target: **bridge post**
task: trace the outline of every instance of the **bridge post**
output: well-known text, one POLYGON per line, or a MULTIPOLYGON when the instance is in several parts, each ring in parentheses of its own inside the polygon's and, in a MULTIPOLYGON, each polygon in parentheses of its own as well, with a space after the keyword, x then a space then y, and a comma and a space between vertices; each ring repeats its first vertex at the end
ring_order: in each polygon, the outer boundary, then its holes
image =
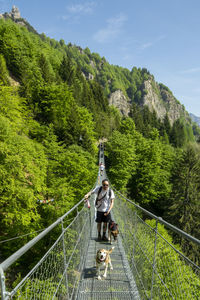
POLYGON ((62 228, 62 235, 63 247, 64 263, 64 269, 65 279, 64 281, 66 289, 67 299, 69 298, 68 295, 69 297, 68 292, 68 281, 66 268, 67 264, 66 259, 66 252, 65 243, 64 234, 65 232, 63 222, 63 218, 61 222, 62 228))
POLYGON ((92 236, 92 219, 91 206, 89 209, 89 213, 88 211, 89 215, 89 221, 90 225, 89 223, 90 229, 90 239, 92 236))
POLYGON ((5 277, 3 269, 0 267, 0 280, 1 294, 1 299, 3 300, 7 299, 5 298, 6 294, 5 279, 5 277))
POLYGON ((157 232, 158 222, 158 218, 156 221, 155 234, 154 249, 153 265, 152 268, 152 275, 151 290, 151 296, 150 300, 154 299, 153 298, 153 293, 154 277, 156 265, 156 254, 157 238, 157 232))
POLYGON ((134 215, 134 227, 133 242, 133 256, 132 261, 134 261, 135 246, 136 235, 137 227, 137 213, 135 210, 134 215))

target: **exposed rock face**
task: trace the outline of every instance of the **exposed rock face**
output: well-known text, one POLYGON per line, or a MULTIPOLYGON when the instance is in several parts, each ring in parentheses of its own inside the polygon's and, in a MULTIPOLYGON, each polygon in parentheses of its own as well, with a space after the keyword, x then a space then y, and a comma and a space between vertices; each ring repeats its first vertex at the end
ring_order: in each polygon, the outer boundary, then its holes
POLYGON ((159 96, 156 92, 152 87, 152 83, 151 80, 149 80, 144 82, 144 88, 147 92, 147 93, 143 98, 143 105, 147 105, 151 111, 155 110, 158 116, 161 120, 163 120, 166 114, 166 109, 163 104, 159 98, 159 96))
POLYGON ((93 80, 94 79, 94 75, 90 73, 88 75, 88 79, 91 80, 93 80))
POLYGON ((159 85, 151 80, 148 80, 144 82, 144 88, 146 91, 146 95, 144 95, 143 100, 143 105, 147 105, 151 111, 155 110, 159 119, 163 120, 166 114, 168 114, 169 120, 171 124, 171 125, 178 119, 183 116, 185 119, 189 121, 189 115, 185 110, 184 106, 180 104, 172 94, 167 90, 159 87, 159 85))
POLYGON ((128 101, 121 90, 118 90, 112 93, 111 94, 109 98, 109 105, 112 105, 119 109, 122 115, 127 116, 129 115, 130 111, 130 101, 128 101))
POLYGON ((90 73, 86 74, 83 72, 82 71, 82 75, 83 75, 85 79, 89 80, 93 80, 94 79, 94 75, 90 73))
MULTIPOLYGON (((144 94, 143 99, 141 106, 147 105, 152 112, 155 111, 159 119, 163 120, 167 113, 171 126, 178 118, 183 117, 186 121, 190 122, 190 117, 188 113, 185 109, 183 105, 180 104, 170 91, 164 88, 159 86, 153 79, 150 79, 144 82, 145 96, 144 94)), ((127 99, 121 90, 118 90, 110 94, 109 101, 109 105, 112 105, 119 109, 122 115, 128 116, 130 112, 131 104, 130 99, 127 99)))
POLYGON ((90 61, 90 66, 91 64, 92 68, 95 68, 96 67, 94 62, 92 61, 90 61))

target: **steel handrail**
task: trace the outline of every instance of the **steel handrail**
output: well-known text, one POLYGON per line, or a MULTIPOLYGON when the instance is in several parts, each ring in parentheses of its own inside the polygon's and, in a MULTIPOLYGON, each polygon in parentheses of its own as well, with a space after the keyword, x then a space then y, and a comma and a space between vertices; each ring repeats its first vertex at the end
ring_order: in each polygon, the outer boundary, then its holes
POLYGON ((23 246, 17 251, 0 264, 0 270, 1 268, 4 272, 9 267, 19 258, 25 253, 39 241, 45 236, 54 228, 60 223, 73 211, 84 201, 84 197, 82 200, 77 203, 77 204, 61 217, 48 227, 42 232, 30 241, 25 245, 23 246))

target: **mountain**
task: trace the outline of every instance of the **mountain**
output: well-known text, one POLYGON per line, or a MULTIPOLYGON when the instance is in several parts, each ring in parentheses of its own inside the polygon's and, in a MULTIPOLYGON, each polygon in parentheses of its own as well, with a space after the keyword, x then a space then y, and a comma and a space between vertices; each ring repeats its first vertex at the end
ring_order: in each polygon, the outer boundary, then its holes
POLYGON ((190 113, 190 116, 193 122, 197 123, 200 128, 200 117, 195 116, 194 114, 190 113))
MULTIPOLYGON (((96 123, 96 129, 99 135, 102 130, 105 137, 105 129, 102 128, 99 115, 97 110, 107 114, 105 125, 112 118, 109 111, 108 106, 117 108, 122 117, 130 117, 134 120, 137 130, 148 136, 151 127, 156 128, 162 137, 167 132, 170 141, 173 140, 176 146, 175 138, 170 138, 170 135, 180 135, 179 141, 181 138, 180 129, 189 137, 185 140, 194 140, 193 134, 196 135, 197 131, 194 132, 192 122, 189 114, 184 107, 174 96, 171 90, 161 83, 156 82, 154 76, 145 68, 139 68, 133 67, 132 70, 115 65, 111 65, 105 58, 96 53, 91 53, 89 48, 82 49, 81 47, 70 43, 67 46, 63 40, 57 41, 48 37, 44 34, 38 34, 34 28, 22 17, 18 9, 14 5, 10 13, 1 14, 0 38, 1 48, 0 52, 5 60, 9 75, 9 80, 10 84, 19 85, 23 97, 27 98, 31 98, 37 89, 46 84, 52 83, 57 84, 64 82, 73 87, 73 95, 79 105, 83 105, 91 112, 96 123)), ((112 124, 117 124, 116 116, 112 116, 115 120, 112 124)), ((3 82, 8 81, 4 77, 3 82)))
MULTIPOLYGON (((153 75, 146 69, 133 67, 131 71, 125 68, 109 64, 104 57, 100 57, 98 53, 91 53, 89 48, 82 49, 80 46, 72 45, 70 42, 66 47, 63 40, 60 41, 65 51, 72 61, 72 64, 79 68, 84 76, 88 80, 92 80, 94 79, 103 87, 105 96, 108 98, 109 104, 117 107, 122 115, 128 116, 130 113, 132 103, 137 103, 140 107, 147 106, 151 112, 156 112, 158 118, 163 121, 166 115, 168 116, 171 126, 177 120, 181 118, 185 122, 190 123, 191 121, 188 113, 183 106, 173 95, 169 88, 156 82, 153 75)), ((38 34, 34 28, 24 19, 21 16, 19 9, 15 6, 13 6, 11 12, 0 15, 1 18, 9 18, 18 24, 26 27, 31 32, 38 34)), ((44 34, 40 35, 43 40, 47 40, 44 34)))

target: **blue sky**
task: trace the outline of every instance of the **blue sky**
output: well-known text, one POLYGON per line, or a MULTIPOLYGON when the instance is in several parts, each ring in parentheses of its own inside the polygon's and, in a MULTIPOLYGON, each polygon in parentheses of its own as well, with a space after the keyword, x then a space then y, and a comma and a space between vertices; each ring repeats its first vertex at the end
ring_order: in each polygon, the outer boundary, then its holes
POLYGON ((200 117, 200 4, 200 0, 93 0, 89 1, 79 0, 36 0, 32 1, 24 0, 0 0, 0 13, 11 11, 12 5, 16 5, 19 9, 22 17, 28 20, 31 25, 40 33, 44 32, 48 36, 57 40, 64 39, 67 45, 69 42, 81 46, 82 48, 89 47, 92 52, 96 52, 105 57, 110 64, 118 65, 130 69, 134 66, 148 69, 154 76, 156 81, 164 84, 168 86, 176 97, 185 107, 187 111, 200 117))

